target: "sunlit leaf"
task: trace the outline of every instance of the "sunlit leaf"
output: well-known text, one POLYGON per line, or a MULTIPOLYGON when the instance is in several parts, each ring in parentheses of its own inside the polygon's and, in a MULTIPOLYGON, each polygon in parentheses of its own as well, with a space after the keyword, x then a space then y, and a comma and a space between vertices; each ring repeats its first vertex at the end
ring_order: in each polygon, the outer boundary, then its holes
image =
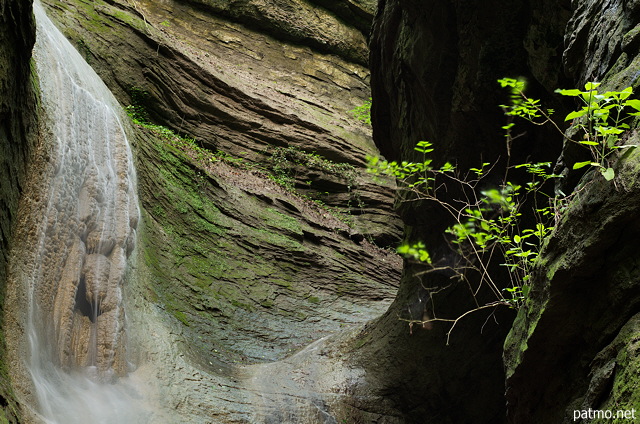
POLYGON ((582 91, 581 91, 577 89, 556 89, 555 92, 565 96, 578 96, 582 94, 582 91))
POLYGON ((572 169, 574 169, 574 170, 582 168, 591 164, 593 162, 589 161, 586 161, 582 162, 578 162, 573 165, 572 169))
POLYGON ((632 100, 628 100, 623 103, 624 106, 628 106, 640 111, 640 100, 636 99, 630 99, 632 100))
POLYGON ((585 85, 585 90, 589 91, 591 90, 595 90, 599 85, 600 87, 600 83, 596 82, 587 82, 585 85))
POLYGON ((615 171, 611 168, 606 168, 606 170, 605 171, 603 167, 601 171, 605 180, 610 181, 615 177, 615 171))
POLYGON ((572 120, 583 116, 587 113, 587 110, 586 109, 583 109, 569 113, 565 118, 565 122, 566 121, 572 120))

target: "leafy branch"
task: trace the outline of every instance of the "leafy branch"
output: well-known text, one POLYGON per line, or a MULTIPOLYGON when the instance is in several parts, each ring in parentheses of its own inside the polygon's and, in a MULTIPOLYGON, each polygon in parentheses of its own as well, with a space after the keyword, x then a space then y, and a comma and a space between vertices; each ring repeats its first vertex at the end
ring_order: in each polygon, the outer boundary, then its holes
MULTIPOLYGON (((478 187, 491 187, 488 183, 480 184, 493 170, 495 164, 485 163, 462 172, 449 162, 435 168, 429 154, 434 150, 431 142, 419 141, 414 149, 423 156, 420 161, 388 161, 378 157, 368 157, 370 173, 394 176, 398 182, 398 190, 407 194, 402 196, 403 201, 431 201, 451 217, 454 224, 445 229, 445 238, 459 259, 454 265, 444 265, 431 255, 424 242, 404 243, 398 247, 398 252, 405 257, 423 264, 426 269, 419 275, 446 270, 455 279, 466 282, 474 300, 482 287, 488 287, 496 298, 491 302, 477 306, 454 319, 438 317, 433 302, 434 289, 423 287, 430 294, 431 314, 425 314, 419 319, 401 319, 408 322, 411 327, 418 323, 427 329, 432 322, 452 322, 447 338, 459 320, 473 312, 503 305, 516 309, 523 305, 530 291, 529 283, 537 260, 547 238, 572 196, 560 196, 546 193, 545 182, 561 177, 550 172, 551 162, 510 165, 512 143, 520 136, 514 133, 515 121, 522 118, 535 125, 551 125, 564 136, 564 132, 552 118, 553 110, 543 108, 539 100, 529 98, 524 94, 525 82, 505 77, 497 82, 510 91, 510 104, 501 106, 508 122, 503 126, 508 163, 500 185, 478 191, 478 187), (510 282, 504 289, 489 270, 489 264, 497 257, 503 258, 501 265, 507 270, 510 282), (527 183, 518 184, 510 181, 509 174, 512 169, 522 169, 531 177, 527 183), (479 276, 479 284, 473 287, 468 276, 473 273, 479 276), (533 226, 527 227, 524 222, 534 222, 533 226), (458 193, 457 198, 451 198, 451 193, 458 193)), ((590 150, 593 160, 573 164, 573 170, 588 166, 596 167, 604 178, 609 181, 616 177, 612 165, 613 151, 636 146, 620 144, 621 136, 631 127, 626 121, 640 115, 640 100, 629 99, 633 92, 631 87, 618 91, 598 92, 599 83, 587 83, 584 90, 556 90, 561 95, 578 97, 583 103, 582 108, 567 115, 565 121, 572 120, 581 132, 581 140, 568 140, 590 150)))
POLYGON ((633 93, 632 87, 628 87, 620 91, 607 91, 601 94, 598 90, 600 83, 590 82, 585 85, 585 92, 578 89, 559 89, 555 91, 564 96, 576 97, 584 104, 580 109, 570 113, 566 116, 565 121, 573 121, 573 125, 577 126, 584 137, 579 141, 570 140, 589 149, 592 156, 592 160, 574 163, 573 169, 579 169, 589 165, 598 169, 605 179, 610 182, 615 176, 615 172, 611 165, 610 157, 615 150, 636 147, 632 145, 619 145, 621 134, 630 129, 629 123, 624 122, 640 114, 640 99, 628 99, 633 93), (627 112, 628 108, 633 108, 634 112, 627 112))

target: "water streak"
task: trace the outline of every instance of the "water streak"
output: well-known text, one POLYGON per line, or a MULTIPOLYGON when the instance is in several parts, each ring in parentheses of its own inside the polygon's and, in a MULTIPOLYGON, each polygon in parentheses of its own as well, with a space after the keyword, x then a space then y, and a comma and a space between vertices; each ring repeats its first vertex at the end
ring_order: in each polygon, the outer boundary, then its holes
POLYGON ((143 407, 132 377, 128 376, 131 366, 127 360, 124 305, 122 294, 128 258, 134 247, 139 213, 132 156, 119 115, 120 107, 107 87, 47 17, 37 0, 33 6, 37 24, 37 39, 34 53, 47 125, 42 133, 51 138, 53 178, 49 181, 44 216, 36 225, 36 262, 28 279, 30 287, 30 311, 27 326, 30 354, 28 365, 36 390, 41 418, 48 423, 131 423, 146 422, 148 414, 143 407))

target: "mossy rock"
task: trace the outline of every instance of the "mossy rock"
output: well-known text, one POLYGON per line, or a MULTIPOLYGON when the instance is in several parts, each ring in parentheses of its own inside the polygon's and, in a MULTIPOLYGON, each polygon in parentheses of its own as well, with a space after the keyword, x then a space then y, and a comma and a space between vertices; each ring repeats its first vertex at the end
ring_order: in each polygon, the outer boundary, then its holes
POLYGON ((360 245, 349 238, 344 224, 313 203, 286 190, 251 168, 232 166, 220 161, 206 166, 155 129, 138 126, 135 145, 144 229, 140 232, 141 275, 150 275, 149 291, 178 325, 182 325, 192 353, 206 359, 217 349, 216 359, 229 362, 274 360, 318 337, 382 312, 396 291, 393 282, 398 278, 398 259, 388 260, 390 254, 362 240, 360 245), (313 332, 308 331, 308 319, 313 319, 313 332))

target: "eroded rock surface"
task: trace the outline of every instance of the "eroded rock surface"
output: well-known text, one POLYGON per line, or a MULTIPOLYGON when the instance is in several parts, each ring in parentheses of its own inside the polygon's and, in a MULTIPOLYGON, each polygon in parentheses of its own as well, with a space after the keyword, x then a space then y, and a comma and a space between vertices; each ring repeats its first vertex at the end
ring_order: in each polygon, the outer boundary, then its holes
MULTIPOLYGON (((4 302, 6 283, 8 252, 11 246, 15 229, 19 200, 24 187, 30 158, 35 144, 34 129, 36 120, 35 113, 36 100, 33 90, 30 69, 30 55, 35 39, 35 26, 31 12, 31 1, 2 0, 0 4, 0 68, 0 181, 2 181, 0 188, 0 315, 4 315, 4 302)), ((18 408, 11 389, 5 361, 5 339, 3 327, 0 331, 0 421, 18 422, 18 408)))
MULTIPOLYGON (((637 152, 629 151, 616 166, 615 182, 593 181, 568 211, 543 254, 529 300, 517 317, 504 351, 506 383, 502 365, 503 342, 515 316, 508 310, 468 316, 449 336, 445 324, 423 329, 400 320, 423 319, 431 292, 451 283, 447 274, 421 275, 422 266, 407 261, 398 294, 388 312, 373 322, 362 324, 383 311, 395 296, 398 259, 369 245, 364 235, 387 244, 398 237, 389 211, 391 187, 377 188, 360 173, 354 178, 365 205, 356 218, 360 227, 349 226, 269 181, 253 163, 272 165, 273 146, 297 148, 361 167, 366 154, 375 152, 366 129, 346 113, 368 97, 369 72, 364 68, 366 24, 373 11, 370 2, 285 1, 281 2, 242 1, 236 10, 226 1, 51 1, 50 10, 124 104, 140 102, 154 120, 196 138, 201 145, 245 158, 240 166, 221 161, 205 166, 177 143, 148 129, 139 128, 136 139, 143 207, 143 234, 136 272, 139 278, 137 329, 152 315, 148 337, 140 337, 141 370, 157 376, 159 397, 192 423, 207 415, 221 422, 324 422, 338 419, 356 422, 424 422, 426 416, 438 423, 569 422, 572 410, 584 408, 623 409, 637 405, 637 271, 637 152), (325 338, 297 352, 312 340, 349 326, 350 331, 325 338)), ((419 2, 407 0, 381 0, 372 37, 374 131, 381 150, 391 158, 412 160, 415 142, 426 139, 435 143, 434 161, 456 160, 461 169, 494 159, 502 167, 502 117, 497 105, 505 101, 494 81, 502 76, 526 76, 532 96, 561 112, 574 106, 551 100, 551 91, 597 79, 613 90, 638 85, 638 1, 544 1, 529 5, 501 0, 486 2, 419 2)), ((427 241, 437 260, 451 260, 440 236, 448 218, 423 204, 405 202, 400 209, 410 239, 427 241)), ((305 193, 327 192, 326 203, 337 205, 353 200, 347 186, 355 181, 293 163, 295 188, 305 193)), ((560 136, 528 127, 513 152, 515 161, 555 160, 561 149, 560 136)), ((464 288, 456 284, 438 293, 438 316, 454 318, 474 307, 464 288)), ((84 263, 99 268, 104 258, 88 255, 84 263)), ((95 294, 109 304, 109 292, 95 294)))
MULTIPOLYGON (((48 10, 125 105, 143 106, 151 119, 198 140, 190 147, 161 128, 141 125, 134 130, 140 194, 143 209, 135 275, 137 280, 131 317, 136 376, 149 375, 163 403, 162 411, 178 410, 183 422, 255 422, 269 417, 252 405, 279 378, 289 382, 288 370, 302 367, 311 359, 302 353, 299 360, 263 369, 261 363, 281 360, 323 336, 355 327, 383 313, 395 295, 401 262, 396 254, 371 243, 394 244, 399 238, 399 222, 392 211, 393 183, 378 185, 363 170, 366 155, 377 153, 367 128, 347 112, 367 100, 369 73, 359 55, 366 52, 362 21, 373 13, 367 2, 332 3, 327 9, 314 3, 292 2, 300 6, 287 12, 314 11, 294 20, 290 14, 285 20, 311 28, 331 22, 330 30, 313 35, 317 38, 350 35, 325 48, 299 44, 307 35, 269 35, 274 21, 282 17, 271 14, 258 25, 229 17, 227 12, 180 2, 116 2, 51 1, 48 10), (268 178, 277 147, 292 148, 303 157, 320 157, 325 162, 303 163, 292 156, 284 159, 297 195, 268 178), (226 153, 228 158, 203 161, 215 149, 226 153), (347 172, 333 170, 340 161, 352 165, 347 172), (211 149, 204 157, 195 147, 211 149), (272 376, 270 369, 282 370, 283 375, 272 376), (312 201, 321 195, 323 206, 312 201)), ((88 230, 69 257, 69 276, 89 306, 98 298, 105 306, 104 315, 114 314, 111 290, 92 290, 96 282, 120 266, 109 259, 108 246, 131 252, 128 243, 95 243, 88 230), (83 271, 95 272, 94 277, 81 277, 83 271)), ((319 360, 315 376, 334 368, 332 383, 317 385, 309 380, 303 385, 305 392, 325 400, 324 389, 341 390, 340 400, 351 396, 341 377, 340 353, 326 363, 319 360)), ((79 347, 91 320, 73 315, 73 326, 62 334, 79 347)), ((289 385, 284 406, 291 409, 290 417, 302 417, 295 385, 289 385)), ((74 299, 67 293, 59 295, 60 319, 65 321, 74 299)), ((98 193, 78 189, 89 201, 79 215, 88 217, 98 193)), ((90 354, 81 350, 74 355, 81 360, 90 354)), ((246 2, 249 7, 264 5, 259 2, 246 2)))
POLYGON ((396 254, 380 249, 363 239, 352 240, 348 225, 314 203, 291 194, 260 172, 243 169, 219 161, 207 170, 195 167, 187 156, 167 139, 144 131, 138 140, 141 197, 146 213, 142 251, 153 278, 151 289, 173 315, 185 324, 185 332, 205 357, 216 360, 241 362, 278 359, 317 338, 381 313, 395 294, 400 262, 396 254))

